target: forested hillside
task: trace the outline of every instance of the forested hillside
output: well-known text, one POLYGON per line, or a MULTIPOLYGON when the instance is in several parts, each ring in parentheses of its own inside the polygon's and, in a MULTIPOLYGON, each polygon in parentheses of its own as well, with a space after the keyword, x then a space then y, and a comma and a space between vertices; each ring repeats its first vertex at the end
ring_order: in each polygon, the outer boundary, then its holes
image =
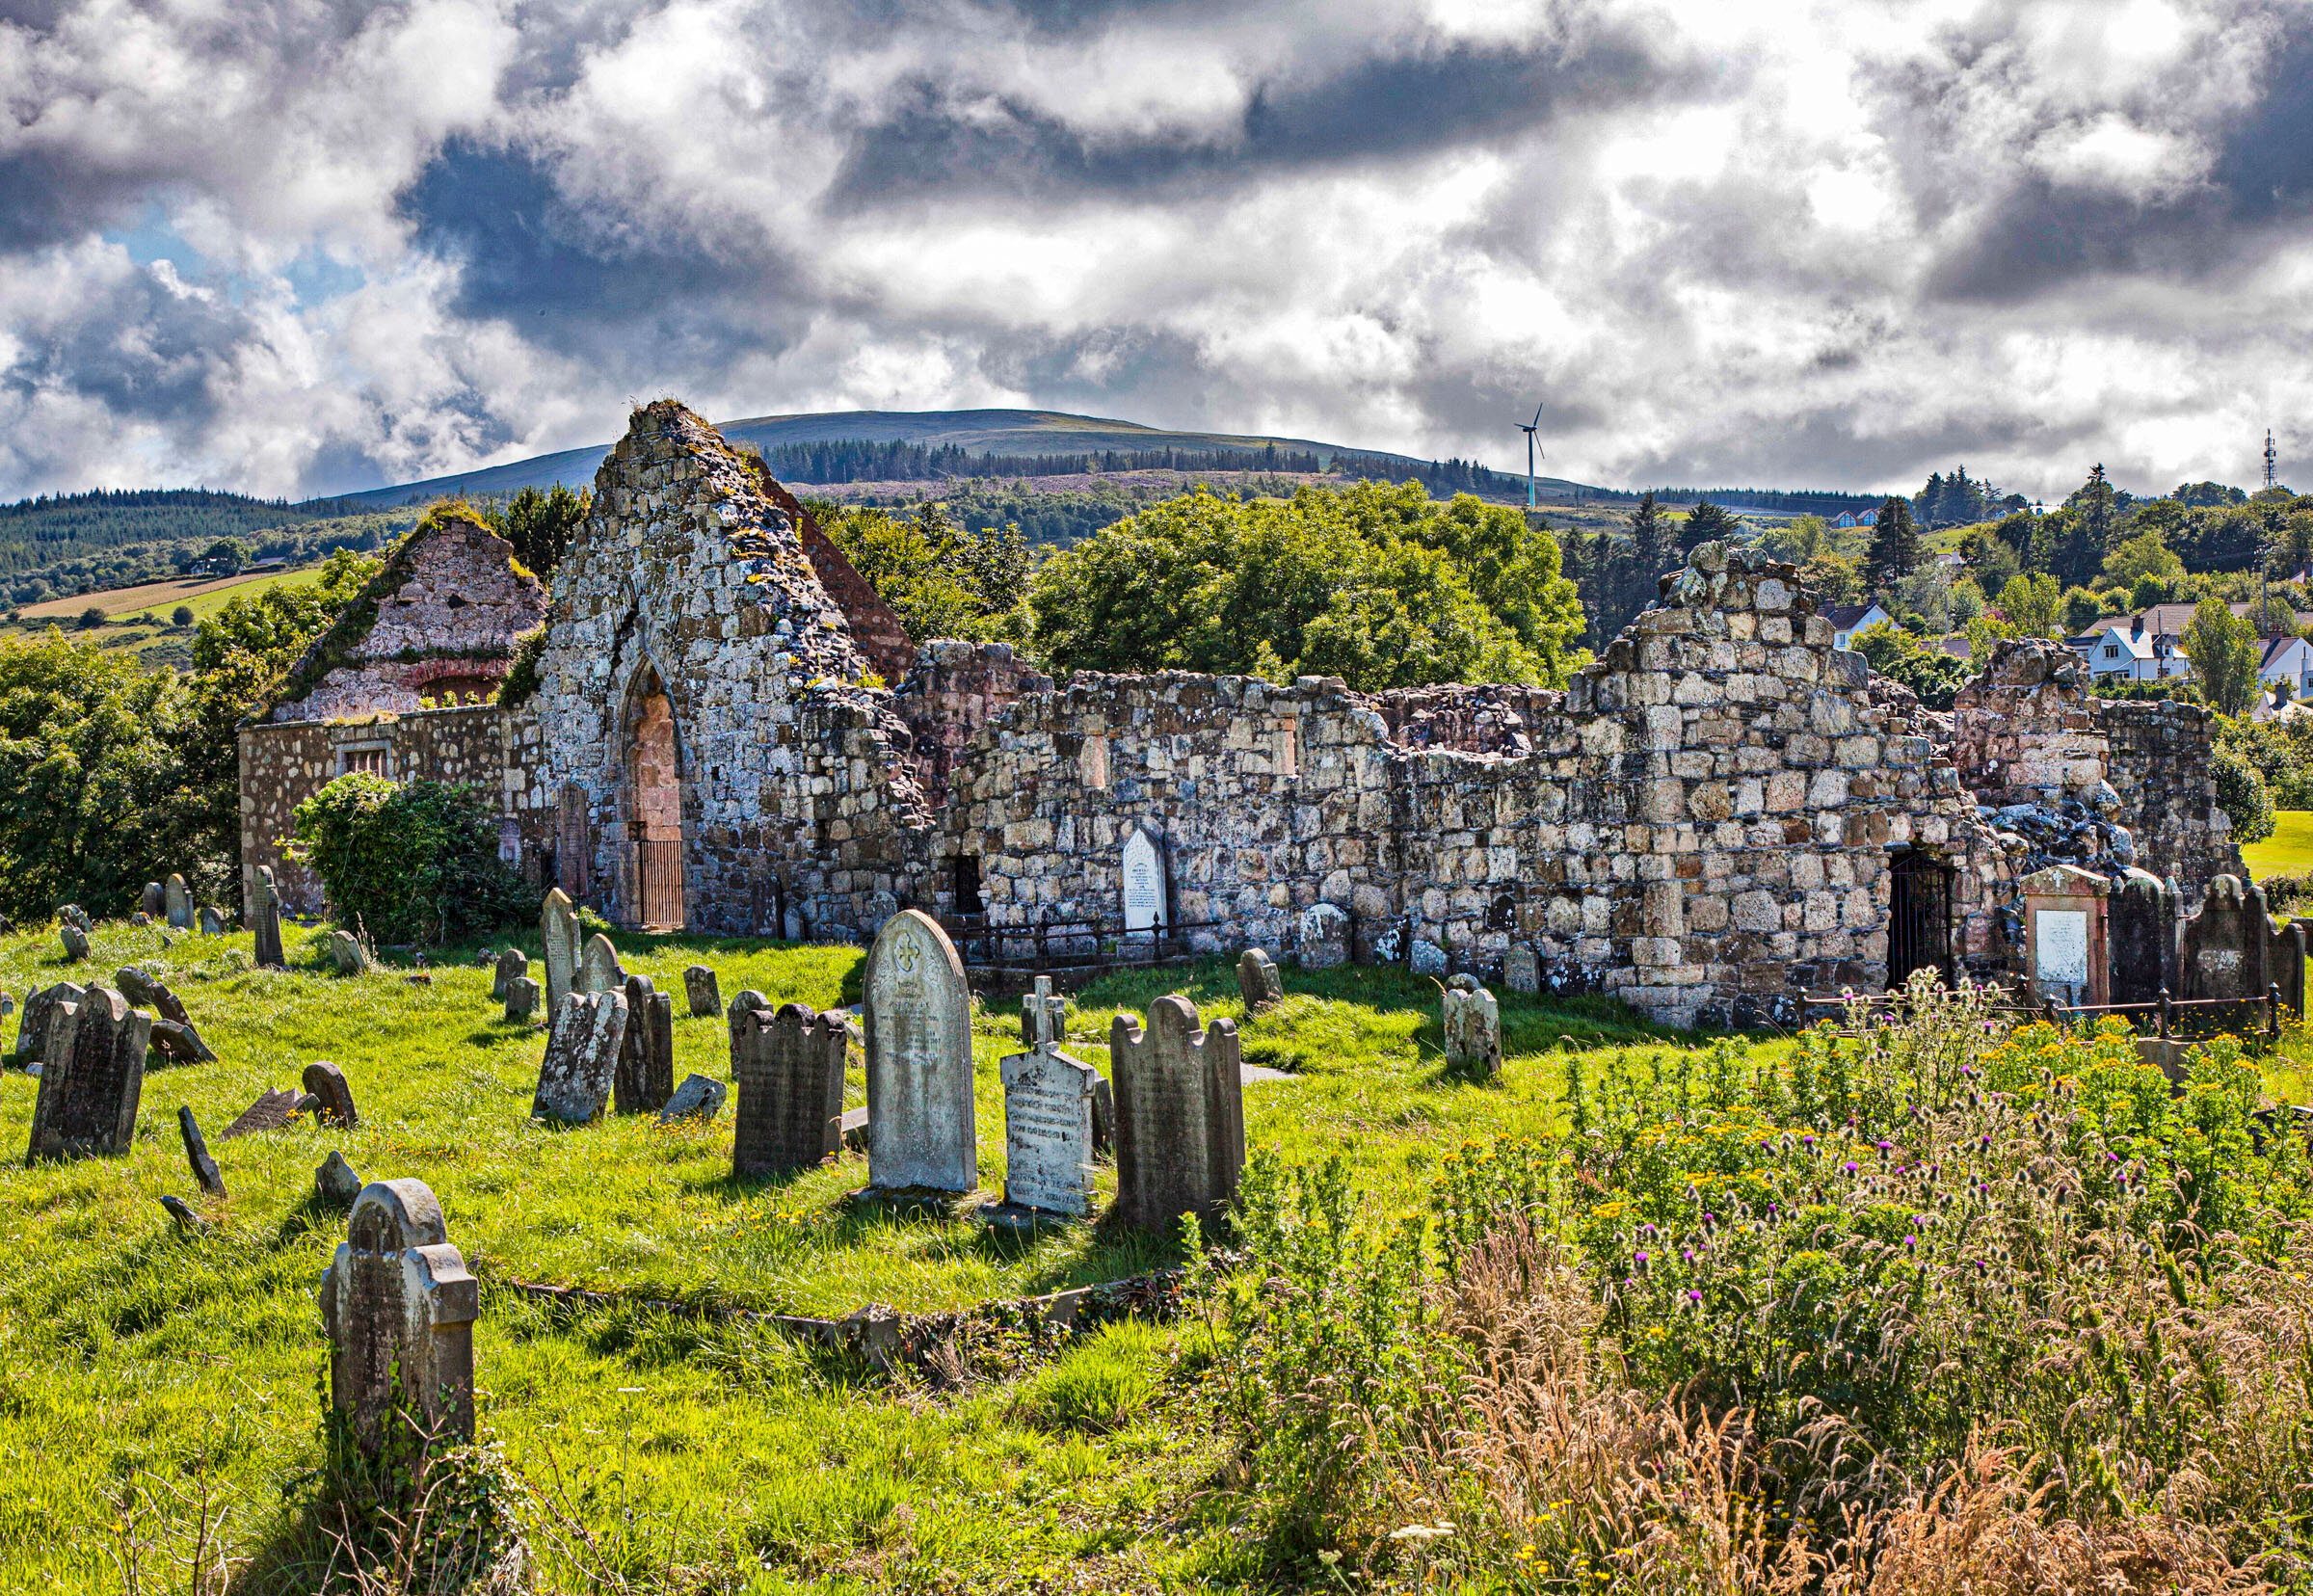
POLYGON ((319 500, 297 504, 202 489, 114 491, 34 498, 0 506, 0 598, 13 605, 165 579, 206 560, 226 571, 254 559, 315 559, 338 548, 373 548, 412 521, 412 513, 386 514, 352 500, 319 500))

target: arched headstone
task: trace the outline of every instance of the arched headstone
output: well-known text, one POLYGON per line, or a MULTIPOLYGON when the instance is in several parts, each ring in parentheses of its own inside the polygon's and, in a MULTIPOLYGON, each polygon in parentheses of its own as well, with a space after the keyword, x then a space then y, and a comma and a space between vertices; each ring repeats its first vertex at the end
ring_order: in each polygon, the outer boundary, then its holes
POLYGON ((1235 1196, 1244 1160, 1241 1059, 1236 1027, 1225 1018, 1201 1030, 1194 1003, 1177 995, 1156 999, 1145 1030, 1131 1015, 1117 1015, 1112 1027, 1111 1059, 1116 1117, 1119 1213, 1127 1225, 1159 1234, 1170 1234, 1183 1214, 1210 1219, 1235 1196))
POLYGON ((579 944, 579 927, 573 903, 559 887, 545 894, 541 921, 545 994, 549 1016, 559 1009, 561 998, 575 990, 579 944))
POLYGON ((961 960, 942 927, 918 910, 895 914, 884 926, 868 955, 864 985, 871 1184, 878 1187, 966 1191, 977 1184, 970 995, 961 960))
POLYGON ((471 1324, 478 1313, 478 1287, 458 1248, 448 1243, 440 1205, 423 1182, 408 1179, 370 1184, 355 1198, 345 1240, 322 1279, 319 1305, 331 1344, 330 1405, 358 1447, 372 1458, 384 1453, 396 1429, 397 1407, 407 1412, 412 1425, 401 1433, 446 1445, 472 1439, 474 1414, 471 1324))
POLYGON ((1137 828, 1126 838, 1122 858, 1122 907, 1124 925, 1128 933, 1162 928, 1170 923, 1166 895, 1162 852, 1156 839, 1146 828, 1137 828))

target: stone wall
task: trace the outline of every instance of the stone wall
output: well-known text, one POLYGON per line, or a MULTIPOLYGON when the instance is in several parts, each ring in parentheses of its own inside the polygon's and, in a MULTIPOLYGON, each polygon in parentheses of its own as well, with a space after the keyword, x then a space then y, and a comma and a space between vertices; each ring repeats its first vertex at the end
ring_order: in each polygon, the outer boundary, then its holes
POLYGON ((893 701, 913 738, 912 768, 929 806, 936 810, 949 801, 952 771, 971 747, 982 728, 1024 692, 1049 691, 1053 682, 1017 658, 1008 645, 936 639, 919 650, 893 701))
POLYGON ((488 702, 508 673, 518 640, 544 621, 547 596, 536 577, 517 568, 512 545, 473 519, 454 514, 432 519, 396 548, 367 592, 314 646, 293 674, 291 691, 267 718, 277 722, 312 721, 419 710, 430 702, 488 702))
POLYGON ((2117 819, 2135 835, 2139 866, 2176 881, 2189 900, 2194 901, 2218 876, 2247 877, 2228 816, 2218 807, 2213 763, 2213 712, 2203 705, 2173 702, 2097 701, 2094 712, 2108 743, 2108 775, 2119 800, 2117 819))
POLYGON ((501 851, 544 883, 542 850, 551 848, 550 813, 534 805, 528 772, 540 755, 537 722, 526 714, 482 705, 380 715, 355 720, 261 723, 244 727, 239 733, 241 851, 244 916, 251 912, 257 868, 273 865, 285 911, 316 916, 325 910, 320 879, 285 854, 296 807, 357 763, 380 762, 387 779, 482 783, 512 828, 502 832, 501 851))

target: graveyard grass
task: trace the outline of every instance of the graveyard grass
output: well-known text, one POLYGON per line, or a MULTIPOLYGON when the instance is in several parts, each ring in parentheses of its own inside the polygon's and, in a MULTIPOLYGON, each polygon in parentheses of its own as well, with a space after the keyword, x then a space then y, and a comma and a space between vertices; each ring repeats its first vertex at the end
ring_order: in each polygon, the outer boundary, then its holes
POLYGON ((2275 830, 2266 839, 2242 847, 2243 860, 2259 881, 2271 875, 2300 876, 2313 870, 2313 811, 2275 811, 2275 830))
MULTIPOLYGON (((773 1332, 630 1305, 574 1313, 502 1289, 512 1281, 613 1289, 642 1298, 837 1317, 872 1301, 914 1313, 1050 1291, 1179 1262, 1180 1246, 1077 1226, 1024 1242, 950 1219, 878 1216, 844 1202, 867 1175, 859 1155, 800 1176, 744 1184, 730 1178, 731 1111, 706 1128, 661 1129, 641 1115, 563 1130, 529 1122, 545 1031, 502 1021, 487 971, 440 955, 421 988, 395 966, 354 978, 324 971, 308 932, 285 926, 291 971, 253 971, 247 934, 214 940, 105 923, 87 965, 66 967, 53 930, 0 939, 0 988, 13 994, 138 963, 165 973, 222 1062, 148 1069, 131 1155, 21 1168, 37 1081, 13 1071, 0 1082, 0 1589, 120 1590, 131 1560, 147 1589, 213 1589, 186 1566, 206 1525, 252 1591, 315 1589, 328 1545, 306 1515, 323 1451, 316 1420, 326 1354, 313 1295, 344 1221, 309 1200, 313 1171, 334 1148, 367 1180, 415 1175, 433 1186, 485 1291, 475 1341, 484 1431, 520 1479, 549 1587, 689 1589, 1123 1587, 1252 1579, 1261 1559, 1201 1487, 1221 1460, 1210 1427, 1178 1421, 1193 1383, 1166 1377, 1173 1332, 1122 1324, 950 1393, 896 1387, 803 1353, 773 1332), (325 1057, 344 1067, 362 1118, 350 1131, 311 1125, 225 1141, 221 1132, 257 1096, 325 1057), (230 1194, 204 1200, 189 1176, 174 1123, 180 1104, 197 1113, 230 1194), (165 1192, 193 1202, 209 1229, 182 1235, 157 1200, 165 1192)), ((1286 972, 1287 999, 1244 1027, 1244 1058, 1300 1077, 1247 1088, 1247 1143, 1302 1163, 1340 1154, 1367 1185, 1419 1190, 1443 1157, 1471 1137, 1556 1131, 1562 1046, 1655 1048, 1661 1040, 1610 1003, 1503 1000, 1504 1079, 1476 1086, 1443 1071, 1435 983, 1398 971, 1286 972)), ((625 964, 676 995, 676 1075, 730 1076, 724 1022, 687 1017, 681 969, 711 963, 727 999, 746 987, 819 1008, 857 1000, 863 949, 622 937, 625 964)), ((1188 972, 1115 974, 1087 989, 1070 1019, 1071 1051, 1105 1069, 1109 1018, 1183 990, 1207 1017, 1241 1016, 1233 968, 1218 959, 1188 972)), ((973 1015, 981 1184, 995 1193, 1002 1180, 1001 1055, 1019 1049, 1017 999, 973 1015)))

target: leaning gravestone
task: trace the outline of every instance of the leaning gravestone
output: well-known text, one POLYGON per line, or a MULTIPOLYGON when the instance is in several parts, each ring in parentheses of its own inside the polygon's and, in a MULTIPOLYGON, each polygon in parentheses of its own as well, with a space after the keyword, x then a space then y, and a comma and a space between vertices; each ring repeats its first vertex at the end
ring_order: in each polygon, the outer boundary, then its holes
POLYGON ((44 1055, 48 1026, 55 1008, 61 1003, 79 1003, 88 990, 70 982, 61 982, 27 995, 20 1019, 14 1056, 21 1062, 40 1061, 44 1055))
POLYGON ((1502 984, 1508 991, 1527 996, 1537 995, 1540 989, 1539 965, 1534 948, 1525 944, 1516 944, 1505 951, 1502 963, 1502 984))
POLYGON ((317 1124, 352 1129, 359 1124, 359 1116, 349 1083, 341 1068, 331 1061, 322 1060, 307 1064, 302 1077, 305 1092, 316 1101, 318 1105, 314 1111, 317 1124))
POLYGON ((335 1208, 349 1208, 358 1197, 364 1184, 340 1151, 333 1150, 315 1171, 314 1186, 315 1196, 325 1205, 335 1208))
POLYGON ((458 1249, 448 1243, 440 1205, 423 1182, 409 1179, 370 1184, 355 1198, 347 1235, 323 1278, 319 1303, 331 1345, 330 1408, 357 1447, 373 1460, 386 1452, 390 1439, 415 1433, 423 1445, 450 1445, 472 1439, 474 1415, 471 1325, 478 1312, 478 1287, 458 1249))
POLYGON ((1236 1027, 1226 1018, 1200 1031, 1197 1008, 1183 997, 1168 996, 1156 1001, 1145 1031, 1131 1015, 1118 1015, 1112 1026, 1111 1056, 1117 1118, 1118 1210, 1126 1225, 1169 1235, 1184 1213, 1206 1220, 1217 1215, 1235 1194, 1244 1161, 1241 1060, 1236 1027))
POLYGON ((672 1124, 685 1120, 711 1121, 719 1115, 728 1094, 725 1084, 711 1077, 694 1073, 676 1088, 656 1116, 657 1124, 672 1124))
POLYGON ((615 1111, 624 1114, 657 1110, 665 1104, 674 1089, 672 1006, 671 995, 658 993, 648 976, 632 975, 624 982, 628 1014, 614 1082, 615 1111))
POLYGON ((545 971, 545 991, 549 1016, 559 1011, 562 998, 576 989, 576 970, 579 947, 579 927, 572 901, 557 887, 546 893, 542 911, 541 931, 545 971))
POLYGON ((227 1195, 219 1166, 208 1151, 191 1107, 183 1104, 178 1111, 178 1128, 193 1178, 204 1192, 220 1198, 227 1195))
POLYGON ((691 1018, 719 1017, 724 1013, 716 972, 712 968, 703 965, 693 965, 685 969, 683 976, 691 1018))
POLYGON ((527 976, 516 976, 509 982, 504 997, 505 1004, 504 1019, 509 1022, 528 1021, 536 1013, 541 995, 539 983, 527 976))
POLYGON ((159 882, 148 882, 143 890, 140 904, 141 912, 155 919, 163 918, 166 912, 166 900, 165 890, 159 882))
POLYGON ((199 934, 206 936, 224 935, 227 931, 225 914, 216 908, 204 906, 199 911, 199 934))
POLYGON ((88 933, 78 926, 67 922, 60 926, 60 937, 66 961, 69 963, 83 962, 90 956, 91 946, 88 933))
POLYGON ((1090 1211, 1094 1147, 1093 1105, 1097 1070, 1047 1045, 1001 1060, 1000 1071, 1005 1096, 1006 1153, 1005 1204, 1010 1208, 1073 1216, 1090 1211))
POLYGON ((172 929, 189 931, 194 928, 193 906, 187 884, 181 874, 173 873, 168 877, 164 887, 164 899, 167 922, 172 929))
POLYGON ((306 1095, 297 1089, 282 1088, 268 1090, 221 1132, 220 1140, 229 1140, 243 1135, 277 1130, 288 1124, 299 1110, 306 1095))
POLYGON ((193 1065, 218 1062, 218 1057, 190 1024, 180 1024, 166 1018, 156 1017, 150 1023, 150 1053, 159 1055, 172 1063, 193 1065))
POLYGON ((45 1035, 40 1079, 33 1115, 28 1160, 126 1153, 132 1140, 143 1081, 150 1023, 117 991, 94 986, 76 1003, 58 1003, 52 1011, 45 1035))
POLYGON ((357 975, 365 972, 369 967, 367 954, 354 935, 341 928, 331 928, 323 933, 319 941, 322 951, 340 974, 357 975))
POLYGON ((2300 1016, 2304 1013, 2306 955, 2304 929, 2301 924, 2292 921, 2275 929, 2264 921, 2267 928, 2266 968, 2272 986, 2278 988, 2280 1002, 2291 1012, 2300 1016))
POLYGON ((840 1014, 817 1014, 803 1004, 785 1003, 775 1014, 758 993, 742 991, 730 1009, 731 1066, 737 1096, 733 1150, 733 1174, 742 1177, 775 1175, 818 1164, 825 1157, 841 1151, 840 1132, 848 1034, 840 1014))
POLYGON ((498 956, 494 965, 494 976, 492 997, 494 1000, 506 1000, 511 983, 516 979, 527 976, 529 972, 528 958, 520 950, 510 948, 498 956))
POLYGON ((2163 989, 2176 990, 2175 963, 2177 919, 2175 898, 2161 879, 2140 868, 2130 868, 2109 896, 2107 908, 2109 1000, 2116 1004, 2156 1002, 2163 989))
POLYGON ((597 933, 586 940, 577 971, 575 990, 584 993, 600 993, 623 992, 628 977, 620 963, 614 946, 606 936, 597 933))
POLYGON ((1066 998, 1053 995, 1050 976, 1035 976, 1033 992, 1023 996, 1022 1043, 1028 1049, 1066 1042, 1066 998))
POLYGON ((189 1015, 182 1002, 159 977, 135 966, 126 966, 116 971, 116 987, 136 1006, 151 1008, 163 1017, 179 1024, 190 1024, 189 1015))
POLYGON ((1273 960, 1264 949, 1254 947, 1247 949, 1237 963, 1237 977, 1243 1003, 1247 1014, 1258 1012, 1281 1000, 1283 997, 1281 975, 1273 960))
POLYGON ((533 1107, 533 1115, 573 1125, 589 1123, 600 1115, 610 1095, 628 1021, 627 1000, 624 992, 570 993, 555 1009, 533 1107))
POLYGON ((68 903, 58 908, 57 917, 61 924, 74 926, 85 933, 93 928, 91 920, 86 912, 77 905, 68 903))
POLYGON ((281 935, 279 902, 275 874, 271 866, 259 866, 255 872, 253 902, 253 959, 259 968, 279 969, 285 965, 281 935))
POLYGON ((917 1187, 958 1192, 972 1189, 977 1179, 970 996, 961 961, 943 928, 919 911, 908 910, 891 918, 870 949, 864 981, 871 1186, 889 1189, 917 1187))
POLYGON ((1499 1074, 1502 1066, 1501 1040, 1498 1003, 1494 995, 1466 976, 1460 976, 1443 993, 1443 1024, 1448 1068, 1487 1078, 1499 1074))
POLYGON ((1347 964, 1350 956, 1350 921, 1346 911, 1335 904, 1320 901, 1305 910, 1300 918, 1297 953, 1301 968, 1313 971, 1336 969, 1347 964))

